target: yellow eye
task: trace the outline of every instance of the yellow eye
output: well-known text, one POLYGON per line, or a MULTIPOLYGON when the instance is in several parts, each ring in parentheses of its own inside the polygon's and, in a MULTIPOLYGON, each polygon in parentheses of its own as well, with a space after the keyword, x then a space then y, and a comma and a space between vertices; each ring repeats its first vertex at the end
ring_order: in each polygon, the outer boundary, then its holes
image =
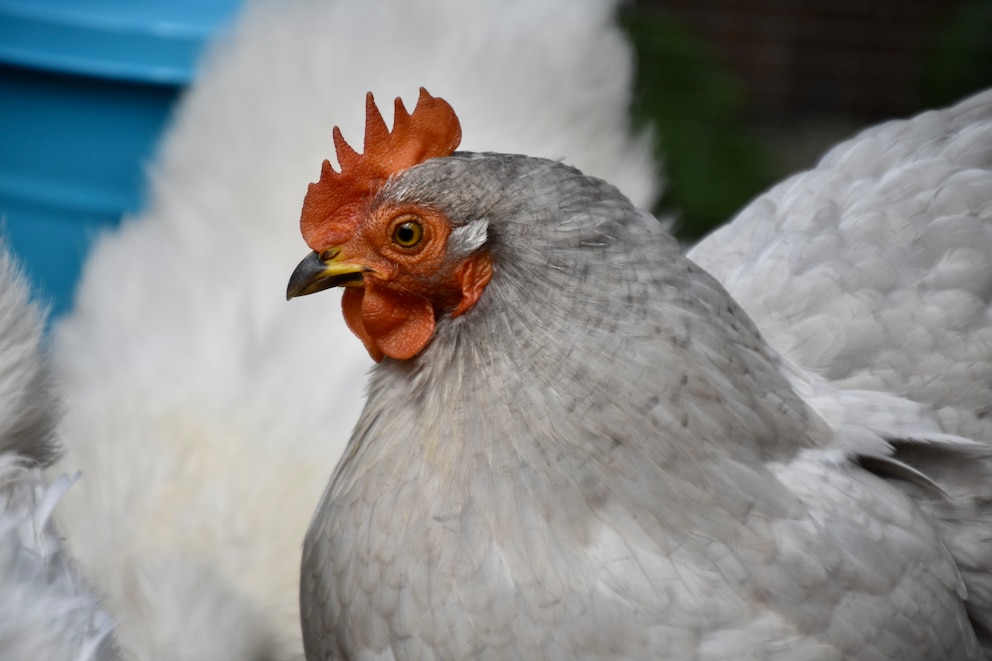
POLYGON ((413 220, 406 220, 395 225, 392 234, 392 239, 395 244, 403 248, 411 248, 417 246, 423 238, 423 228, 420 222, 413 220))

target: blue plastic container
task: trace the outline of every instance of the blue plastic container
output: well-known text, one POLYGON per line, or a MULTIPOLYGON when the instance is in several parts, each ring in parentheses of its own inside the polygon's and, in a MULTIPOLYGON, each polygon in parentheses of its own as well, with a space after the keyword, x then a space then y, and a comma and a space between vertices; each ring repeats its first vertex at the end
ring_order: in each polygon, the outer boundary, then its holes
POLYGON ((123 214, 141 210, 145 169, 177 96, 194 76, 196 61, 207 41, 231 21, 241 0, 0 0, 0 233, 27 269, 39 298, 50 304, 56 316, 68 309, 90 241, 102 230, 118 225, 123 214))

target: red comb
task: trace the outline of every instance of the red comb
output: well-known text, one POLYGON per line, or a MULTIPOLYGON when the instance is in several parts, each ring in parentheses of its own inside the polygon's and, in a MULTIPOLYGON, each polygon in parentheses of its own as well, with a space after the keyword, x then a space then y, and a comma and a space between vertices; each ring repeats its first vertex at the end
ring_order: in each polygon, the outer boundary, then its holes
POLYGON ((392 175, 432 158, 447 156, 454 152, 461 140, 460 124, 451 106, 443 99, 431 96, 424 88, 420 88, 420 95, 413 114, 407 112, 400 98, 395 99, 394 126, 390 133, 370 91, 366 98, 366 123, 363 154, 358 154, 344 139, 338 127, 333 128, 333 138, 341 172, 336 172, 328 160, 324 161, 319 181, 310 185, 303 204, 301 228, 304 239, 312 249, 320 251, 332 245, 339 245, 350 238, 364 210, 364 203, 392 175))

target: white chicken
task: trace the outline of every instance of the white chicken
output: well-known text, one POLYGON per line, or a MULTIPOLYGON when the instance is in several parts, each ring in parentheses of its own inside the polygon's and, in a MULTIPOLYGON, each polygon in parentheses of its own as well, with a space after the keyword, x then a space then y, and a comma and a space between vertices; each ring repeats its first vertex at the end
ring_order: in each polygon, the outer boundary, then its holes
POLYGON ((183 102, 153 171, 149 210, 97 244, 85 268, 74 312, 56 326, 53 362, 65 396, 65 414, 57 433, 66 450, 55 471, 84 473, 56 512, 73 552, 117 620, 117 637, 124 659, 293 659, 302 657, 297 606, 299 553, 310 514, 359 414, 364 373, 371 363, 325 301, 286 306, 283 289, 284 270, 295 262, 300 244, 285 223, 299 212, 301 186, 331 143, 331 123, 353 131, 364 119, 358 99, 366 92, 412 94, 422 82, 458 101, 465 116, 484 129, 470 141, 475 148, 523 151, 561 158, 618 183, 640 204, 650 205, 658 184, 646 136, 631 137, 628 114, 632 51, 613 19, 616 2, 560 0, 466 3, 447 0, 347 2, 303 1, 254 5, 227 42, 220 46, 183 102))

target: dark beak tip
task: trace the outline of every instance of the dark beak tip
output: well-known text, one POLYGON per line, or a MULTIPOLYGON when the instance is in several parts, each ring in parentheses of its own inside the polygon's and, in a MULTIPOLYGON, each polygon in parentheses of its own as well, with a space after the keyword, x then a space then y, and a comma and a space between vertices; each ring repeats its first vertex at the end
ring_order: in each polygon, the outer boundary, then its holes
POLYGON ((362 280, 362 273, 358 271, 328 275, 328 265, 317 252, 310 252, 298 265, 290 277, 287 287, 286 294, 287 300, 294 298, 311 294, 335 287, 353 284, 362 280))
POLYGON ((315 251, 312 251, 298 264, 291 275, 287 285, 286 295, 287 300, 310 293, 308 289, 318 281, 320 274, 324 271, 325 266, 320 257, 315 251))

